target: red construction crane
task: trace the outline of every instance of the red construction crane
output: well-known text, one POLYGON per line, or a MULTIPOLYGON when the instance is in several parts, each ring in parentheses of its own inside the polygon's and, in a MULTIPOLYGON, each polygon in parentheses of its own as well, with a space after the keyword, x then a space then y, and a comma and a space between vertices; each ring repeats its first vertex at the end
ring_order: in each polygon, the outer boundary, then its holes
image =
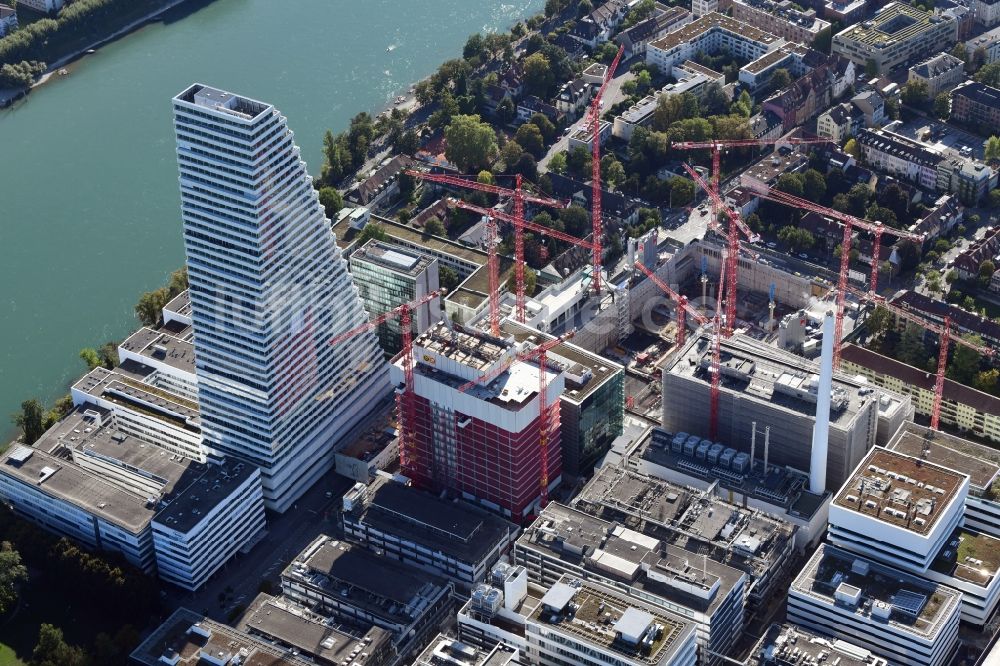
POLYGON ((415 409, 413 398, 414 392, 412 340, 412 312, 445 293, 444 289, 431 292, 419 300, 403 304, 386 312, 367 323, 339 335, 329 341, 332 346, 361 333, 372 330, 391 319, 399 317, 402 337, 402 348, 400 355, 403 363, 404 379, 404 389, 402 393, 397 393, 397 416, 399 424, 400 438, 399 445, 400 463, 402 470, 407 468, 408 457, 413 449, 413 428, 415 409))
MULTIPOLYGON (((523 194, 521 174, 516 175, 516 187, 512 189, 503 188, 493 185, 480 183, 476 180, 477 176, 438 174, 433 174, 407 169, 406 174, 423 180, 456 187, 464 187, 501 196, 510 196, 514 198, 515 217, 524 220, 524 202, 556 208, 567 208, 567 203, 550 198, 523 194)), ((497 233, 495 226, 491 228, 494 219, 491 215, 487 220, 487 240, 490 277, 490 320, 491 332, 496 336, 499 332, 499 264, 496 247, 497 233)), ((515 304, 515 318, 522 324, 525 319, 525 303, 524 254, 523 231, 519 225, 515 224, 515 279, 516 285, 515 304)))
POLYGON ((540 501, 542 508, 547 504, 549 480, 548 467, 548 443, 550 427, 550 416, 547 401, 548 376, 545 370, 547 366, 547 352, 575 335, 575 331, 570 331, 558 337, 540 344, 529 350, 519 352, 486 374, 459 387, 459 391, 466 391, 477 385, 487 384, 508 370, 516 362, 536 361, 539 367, 539 435, 540 459, 540 501))
POLYGON ((883 307, 896 316, 914 323, 928 331, 938 335, 940 345, 931 416, 931 428, 939 431, 940 416, 950 343, 960 344, 981 354, 988 356, 993 356, 995 352, 992 348, 975 344, 952 333, 950 317, 945 316, 942 326, 937 324, 913 313, 890 303, 884 298, 871 293, 865 293, 852 288, 851 290, 859 299, 874 303, 876 307, 883 307))
MULTIPOLYGON (((762 147, 766 145, 785 144, 806 144, 831 143, 831 139, 823 138, 790 138, 766 139, 742 139, 722 140, 690 141, 678 142, 671 145, 674 149, 682 150, 711 149, 713 162, 711 174, 712 190, 718 197, 721 168, 721 151, 728 148, 751 147, 762 147)), ((718 209, 713 205, 713 214, 718 215, 718 209)))
POLYGON ((693 319, 703 326, 709 324, 709 320, 689 304, 687 297, 674 291, 671 287, 661 280, 641 262, 636 262, 635 266, 662 291, 677 304, 676 311, 677 325, 676 344, 679 348, 684 345, 686 338, 686 317, 689 312, 693 319))
MULTIPOLYGON (((724 204, 717 192, 713 191, 693 167, 685 163, 683 166, 691 178, 706 191, 715 204, 714 209, 721 209, 726 215, 729 221, 729 225, 727 233, 728 249, 726 261, 730 264, 724 274, 728 277, 725 283, 720 282, 720 290, 725 286, 726 296, 726 314, 723 327, 723 334, 727 337, 731 336, 736 320, 737 312, 737 289, 740 242, 740 232, 751 242, 760 242, 760 236, 749 228, 742 219, 740 215, 724 204)), ((715 224, 715 216, 714 212, 710 224, 715 224)))
POLYGON ((592 280, 594 286, 595 294, 601 295, 602 237, 603 233, 602 210, 602 197, 600 155, 600 109, 603 96, 623 54, 624 45, 622 45, 606 71, 604 81, 591 102, 587 122, 592 128, 592 214, 593 256, 594 274, 592 280))
POLYGON ((845 314, 845 300, 849 285, 848 280, 850 253, 853 241, 853 229, 858 228, 872 233, 874 237, 870 283, 870 294, 877 294, 877 288, 882 234, 887 233, 905 239, 923 243, 925 236, 885 226, 881 223, 864 220, 773 188, 754 187, 760 197, 795 208, 811 211, 837 220, 843 224, 844 229, 841 247, 840 267, 838 279, 834 345, 834 368, 839 369, 841 354, 841 343, 843 336, 843 322, 845 314))

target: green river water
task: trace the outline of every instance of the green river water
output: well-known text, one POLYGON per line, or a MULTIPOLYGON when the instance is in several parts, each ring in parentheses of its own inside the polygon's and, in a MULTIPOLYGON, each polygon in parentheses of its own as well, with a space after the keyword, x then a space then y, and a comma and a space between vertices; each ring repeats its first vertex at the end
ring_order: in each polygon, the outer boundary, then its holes
POLYGON ((377 111, 413 82, 433 72, 444 59, 459 56, 466 37, 473 32, 500 29, 541 10, 544 0, 214 0, 191 0, 166 14, 164 22, 151 24, 72 64, 69 76, 56 77, 10 109, 0 111, 0 433, 10 432, 8 417, 26 396, 51 402, 85 369, 77 354, 80 348, 122 338, 137 325, 131 310, 140 293, 160 286, 183 259, 170 98, 193 81, 209 84, 275 104, 287 118, 312 172, 320 170, 322 131, 343 129, 358 110, 377 111))

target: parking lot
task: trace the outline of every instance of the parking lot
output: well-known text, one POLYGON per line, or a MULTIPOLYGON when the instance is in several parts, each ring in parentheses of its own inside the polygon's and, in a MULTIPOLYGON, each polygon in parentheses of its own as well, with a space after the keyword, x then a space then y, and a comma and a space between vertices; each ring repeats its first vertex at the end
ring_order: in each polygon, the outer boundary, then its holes
POLYGON ((926 140, 930 143, 939 143, 950 149, 958 156, 973 157, 981 160, 984 156, 983 138, 944 122, 939 121, 923 116, 919 116, 915 119, 900 124, 895 131, 900 134, 912 139, 926 140))

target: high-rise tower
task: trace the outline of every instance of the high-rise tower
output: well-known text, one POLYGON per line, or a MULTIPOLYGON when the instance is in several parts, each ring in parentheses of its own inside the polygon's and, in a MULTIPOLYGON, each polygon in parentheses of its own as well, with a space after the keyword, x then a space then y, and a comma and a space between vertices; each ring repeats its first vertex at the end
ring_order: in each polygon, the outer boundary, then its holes
POLYGON ((173 99, 184 234, 195 335, 196 368, 205 444, 217 450, 249 460, 262 468, 265 499, 268 507, 282 512, 332 465, 335 448, 389 391, 386 365, 373 332, 356 336, 333 348, 328 339, 368 320, 285 118, 273 106, 196 83, 173 99))

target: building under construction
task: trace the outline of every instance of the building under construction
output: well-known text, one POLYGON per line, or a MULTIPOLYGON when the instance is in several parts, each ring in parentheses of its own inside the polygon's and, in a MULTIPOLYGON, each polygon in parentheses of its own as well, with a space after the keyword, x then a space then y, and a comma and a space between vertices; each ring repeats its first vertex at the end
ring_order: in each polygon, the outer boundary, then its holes
MULTIPOLYGON (((761 455, 762 433, 769 427, 769 464, 809 472, 819 383, 818 364, 741 335, 735 335, 721 343, 721 380, 717 431, 719 441, 737 452, 750 453, 752 442, 757 442, 757 456, 761 455)), ((838 488, 865 454, 876 442, 884 444, 913 411, 908 398, 867 384, 865 380, 836 374, 833 379, 830 400, 828 451, 826 458, 826 487, 838 488)), ((664 370, 663 401, 663 427, 672 433, 708 437, 710 430, 710 396, 712 341, 710 333, 703 332, 690 338, 664 370)))
MULTIPOLYGON (((519 360, 519 353, 529 352, 532 344, 499 339, 475 330, 438 323, 413 341, 414 377, 412 450, 406 457, 403 472, 419 486, 436 491, 452 491, 519 521, 529 515, 542 497, 542 479, 548 476, 547 488, 554 488, 561 480, 560 396, 564 389, 566 368, 556 360, 548 360, 543 369, 536 360, 519 360), (545 414, 541 414, 539 372, 546 372, 545 414), (547 475, 543 475, 542 424, 547 432, 547 475)), ((403 359, 397 356, 390 370, 395 385, 403 384, 403 359)))

